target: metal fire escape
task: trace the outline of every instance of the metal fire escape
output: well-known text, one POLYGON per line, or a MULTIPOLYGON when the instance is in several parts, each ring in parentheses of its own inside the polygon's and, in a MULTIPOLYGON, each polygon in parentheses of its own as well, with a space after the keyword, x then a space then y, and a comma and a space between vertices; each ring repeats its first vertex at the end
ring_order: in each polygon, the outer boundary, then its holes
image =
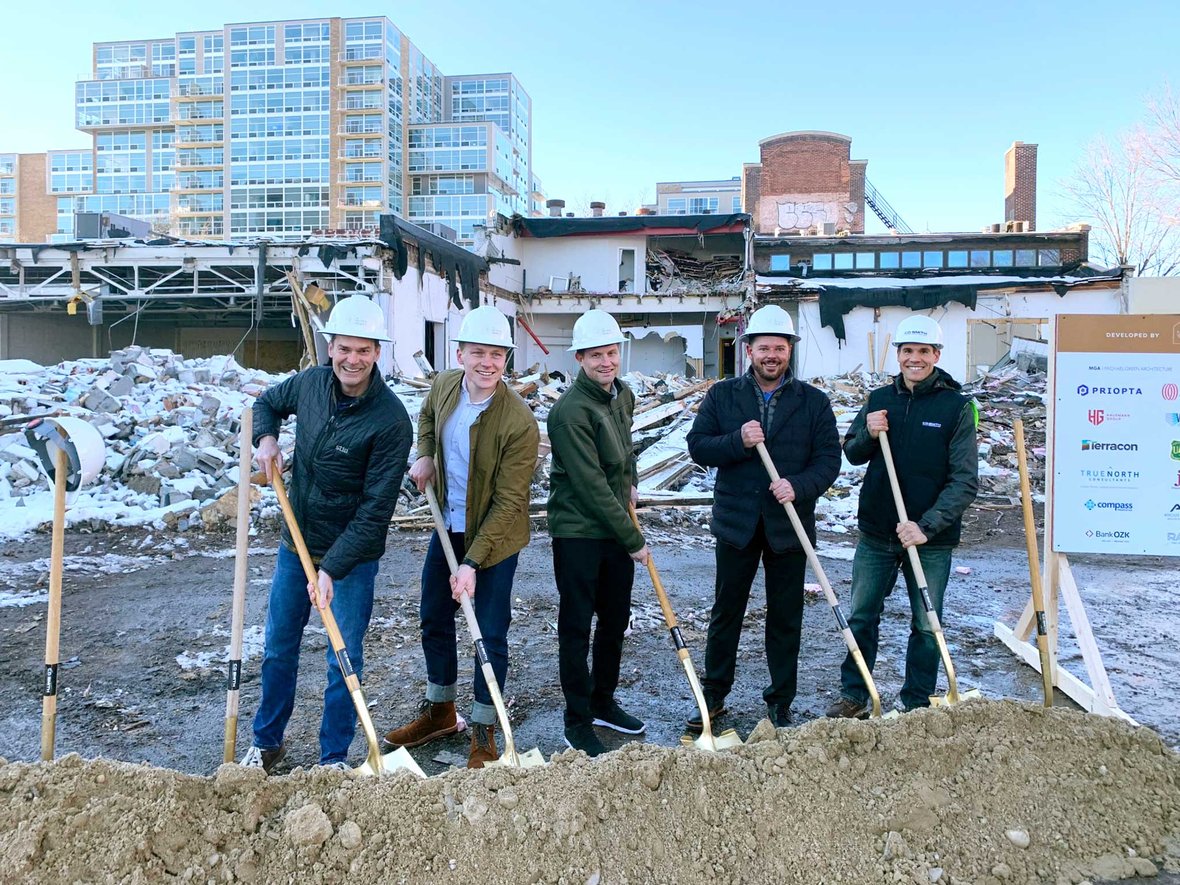
POLYGON ((866 179, 864 183, 865 189, 865 201, 880 220, 884 223, 891 233, 910 234, 914 233, 913 229, 908 225, 885 199, 877 189, 866 179))

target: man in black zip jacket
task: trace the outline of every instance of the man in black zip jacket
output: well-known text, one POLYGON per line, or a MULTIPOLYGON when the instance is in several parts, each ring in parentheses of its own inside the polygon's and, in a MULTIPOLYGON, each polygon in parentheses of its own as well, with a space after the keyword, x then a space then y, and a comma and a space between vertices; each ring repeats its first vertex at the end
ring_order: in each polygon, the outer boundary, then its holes
MULTIPOLYGON (((376 365, 383 342, 388 342, 382 309, 363 295, 355 295, 338 302, 323 333, 329 338, 330 365, 309 368, 266 390, 254 403, 254 439, 257 461, 270 480, 283 466, 277 439, 282 419, 297 415, 295 454, 289 493, 296 519, 319 572, 315 584, 307 581, 285 523, 268 603, 260 701, 253 723, 254 741, 240 764, 270 770, 284 754, 283 735, 294 704, 301 637, 312 607, 331 606, 358 679, 363 671, 363 638, 372 613, 375 580, 408 457, 413 432, 406 410, 382 379, 376 365)), ((333 651, 327 648, 328 677, 320 735, 320 764, 344 766, 355 731, 356 713, 333 651)))
MULTIPOLYGON (((815 503, 838 476, 841 461, 839 439, 830 402, 823 392, 796 379, 790 370, 791 349, 797 338, 790 315, 779 306, 767 305, 754 313, 744 334, 749 373, 714 384, 704 399, 687 440, 690 455, 699 465, 717 468, 711 527, 716 540, 716 587, 707 638, 705 676, 701 681, 711 718, 725 712, 724 701, 733 684, 742 621, 760 559, 764 565, 767 605, 765 645, 771 681, 762 694, 775 727, 790 725, 790 706, 795 696, 803 610, 805 555, 782 504, 792 500, 811 543, 815 543, 815 503), (755 447, 764 442, 781 478, 772 484, 755 447)), ((703 720, 695 704, 686 724, 690 731, 701 731, 703 720)))
MULTIPOLYGON (((873 390, 845 436, 844 453, 851 465, 869 463, 861 490, 858 513, 860 537, 853 560, 851 615, 848 622, 871 672, 878 654, 879 624, 886 597, 892 592, 900 567, 905 575, 912 616, 900 702, 905 710, 928 706, 936 687, 939 653, 905 549, 916 546, 932 602, 940 618, 954 547, 959 543, 962 514, 975 498, 978 484, 977 412, 973 402, 960 392, 962 386, 937 366, 942 348, 942 332, 936 321, 924 315, 914 315, 899 324, 894 338, 900 371, 889 385, 873 390), (908 520, 900 522, 879 440, 879 432, 887 430, 908 520)), ((826 712, 831 717, 865 718, 869 711, 867 686, 850 654, 841 666, 841 696, 826 712)))

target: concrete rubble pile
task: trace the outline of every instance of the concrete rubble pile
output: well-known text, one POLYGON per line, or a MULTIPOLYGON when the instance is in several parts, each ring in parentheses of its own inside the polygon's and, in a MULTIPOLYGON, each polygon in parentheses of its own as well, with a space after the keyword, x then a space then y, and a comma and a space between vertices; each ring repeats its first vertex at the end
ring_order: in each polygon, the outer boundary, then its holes
MULTIPOLYGON (((27 507, 29 519, 16 522, 36 525, 49 491, 33 452, 25 443, 22 417, 44 415, 74 416, 90 422, 106 440, 106 463, 97 481, 78 495, 71 507, 71 524, 112 525, 159 522, 180 530, 231 519, 233 507, 211 505, 237 484, 238 418, 244 406, 282 376, 244 368, 229 356, 189 360, 169 350, 132 346, 102 359, 75 360, 44 368, 28 361, 8 361, 0 374, 0 419, 9 419, 0 429, 0 499, 17 498, 16 508, 27 507)), ((290 445, 294 435, 289 429, 282 440, 290 445)))
MULTIPOLYGON (((25 445, 20 417, 66 413, 92 422, 107 440, 107 461, 100 478, 71 506, 71 522, 98 526, 156 523, 179 530, 231 522, 236 504, 238 416, 249 401, 284 376, 246 369, 227 356, 190 360, 169 350, 128 347, 102 359, 75 360, 46 368, 25 360, 0 363, 0 445, 0 500, 13 498, 29 512, 0 526, 0 534, 16 535, 48 522, 51 497, 32 450, 25 445)), ((622 377, 638 398, 632 428, 636 442, 641 506, 659 505, 665 522, 704 525, 712 495, 714 472, 695 465, 687 454, 687 437, 700 404, 712 383, 675 375, 632 372, 622 377)), ((1010 364, 965 386, 980 405, 980 505, 1003 509, 1020 503, 1012 420, 1024 417, 1034 491, 1044 486, 1045 375, 1010 364)), ((549 410, 573 380, 535 366, 508 378, 510 386, 524 397, 543 429, 530 510, 542 516, 548 492, 549 446, 543 427, 549 410)), ((843 534, 855 527, 858 492, 865 468, 845 463, 837 481, 816 507, 820 529, 843 534)), ((886 381, 886 376, 855 371, 838 376, 809 380, 830 396, 842 438, 872 388, 886 381)), ((393 522, 403 529, 422 529, 430 524, 425 502, 407 480, 393 522)), ((390 380, 414 422, 431 383, 418 377, 390 380)), ((294 422, 287 422, 279 441, 285 452, 293 448, 294 422)), ((271 491, 262 490, 263 516, 278 516, 271 491)))

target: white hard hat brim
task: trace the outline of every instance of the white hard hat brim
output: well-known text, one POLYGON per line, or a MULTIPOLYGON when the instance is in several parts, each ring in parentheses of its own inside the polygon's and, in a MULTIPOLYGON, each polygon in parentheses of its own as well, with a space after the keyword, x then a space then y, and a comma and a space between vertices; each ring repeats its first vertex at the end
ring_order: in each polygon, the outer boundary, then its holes
POLYGON ((329 340, 334 336, 339 336, 359 338, 372 340, 379 343, 392 343, 393 339, 384 335, 375 335, 369 332, 361 334, 355 330, 341 331, 324 328, 319 333, 329 340))

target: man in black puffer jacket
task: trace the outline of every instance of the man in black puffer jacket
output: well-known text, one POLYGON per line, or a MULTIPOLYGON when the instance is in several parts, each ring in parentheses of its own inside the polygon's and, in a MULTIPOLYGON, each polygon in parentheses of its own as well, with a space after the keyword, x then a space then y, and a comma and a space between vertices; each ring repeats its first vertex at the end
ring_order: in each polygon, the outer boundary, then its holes
MULTIPOLYGON (((698 464, 717 468, 711 531, 716 538, 716 589, 707 638, 705 676, 702 683, 711 718, 724 712, 724 701, 733 684, 741 628, 751 587, 760 559, 764 565, 767 598, 766 649, 771 682, 763 691, 771 721, 779 727, 788 725, 797 682, 797 663, 801 634, 805 555, 782 504, 792 500, 811 542, 815 542, 815 503, 837 477, 841 463, 839 439, 832 407, 825 393, 794 378, 789 368, 792 345, 797 339, 790 316, 780 307, 771 304, 753 313, 744 336, 751 371, 738 378, 723 380, 709 389, 688 437, 689 454, 698 464), (781 478, 772 484, 755 447, 764 441, 781 478)), ((701 731, 703 720, 695 705, 686 723, 690 730, 701 731)))
MULTIPOLYGON (((267 390, 254 404, 254 439, 257 461, 269 478, 283 467, 277 439, 282 419, 297 415, 295 455, 289 493, 294 513, 319 574, 315 585, 307 581, 285 523, 267 611, 261 699, 253 722, 254 742, 241 764, 270 770, 284 754, 283 734, 293 709, 301 637, 313 604, 332 607, 358 679, 363 671, 363 637, 371 617, 375 580, 410 449, 413 432, 406 410, 382 379, 376 365, 382 342, 388 342, 381 307, 360 294, 338 302, 323 333, 328 336, 330 365, 310 368, 267 390)), ((328 676, 320 734, 320 764, 344 764, 355 732, 356 714, 335 654, 327 648, 328 676)))
MULTIPOLYGON (((869 463, 859 497, 858 521, 860 537, 853 560, 851 628, 870 672, 877 657, 879 624, 886 597, 892 592, 900 568, 904 570, 912 616, 906 659, 906 675, 899 697, 905 710, 929 706, 929 696, 935 692, 940 655, 905 549, 916 546, 932 603, 940 618, 954 547, 959 543, 962 514, 975 498, 978 484, 977 412, 973 402, 960 392, 962 386, 936 365, 942 349, 942 332, 936 321, 924 315, 914 315, 899 323, 894 337, 900 371, 890 384, 872 391, 845 436, 844 453, 851 464, 869 463), (908 520, 900 522, 879 440, 880 431, 887 431, 908 520)), ((865 718, 868 714, 868 690, 856 664, 849 654, 841 667, 841 697, 826 711, 829 717, 865 718)))

